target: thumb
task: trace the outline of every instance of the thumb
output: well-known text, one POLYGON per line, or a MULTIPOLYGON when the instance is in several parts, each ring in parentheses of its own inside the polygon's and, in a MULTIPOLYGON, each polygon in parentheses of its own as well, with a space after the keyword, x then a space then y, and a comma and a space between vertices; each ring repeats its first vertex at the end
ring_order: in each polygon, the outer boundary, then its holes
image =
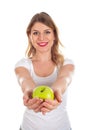
POLYGON ((56 93, 55 91, 55 96, 58 102, 61 103, 62 101, 62 94, 57 91, 56 93))
POLYGON ((29 100, 29 96, 28 92, 24 92, 23 99, 24 105, 28 105, 27 104, 29 100))

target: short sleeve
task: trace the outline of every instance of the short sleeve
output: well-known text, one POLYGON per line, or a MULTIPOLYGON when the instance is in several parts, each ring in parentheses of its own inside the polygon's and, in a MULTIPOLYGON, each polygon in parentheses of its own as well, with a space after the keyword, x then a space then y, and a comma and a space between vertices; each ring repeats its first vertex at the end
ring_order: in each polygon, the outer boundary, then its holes
POLYGON ((74 61, 70 59, 68 59, 68 58, 64 60, 63 66, 69 64, 73 64, 74 66, 74 61))
POLYGON ((15 68, 20 67, 24 67, 29 70, 31 69, 31 60, 26 58, 22 58, 22 59, 18 61, 15 65, 15 68))

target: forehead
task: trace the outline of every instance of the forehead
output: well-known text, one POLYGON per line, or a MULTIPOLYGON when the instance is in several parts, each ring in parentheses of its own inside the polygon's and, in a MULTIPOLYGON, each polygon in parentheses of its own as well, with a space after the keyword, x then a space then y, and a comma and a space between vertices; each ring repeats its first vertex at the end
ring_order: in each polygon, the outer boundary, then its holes
POLYGON ((38 22, 37 22, 32 26, 31 30, 44 30, 48 29, 52 30, 50 27, 42 23, 38 22))

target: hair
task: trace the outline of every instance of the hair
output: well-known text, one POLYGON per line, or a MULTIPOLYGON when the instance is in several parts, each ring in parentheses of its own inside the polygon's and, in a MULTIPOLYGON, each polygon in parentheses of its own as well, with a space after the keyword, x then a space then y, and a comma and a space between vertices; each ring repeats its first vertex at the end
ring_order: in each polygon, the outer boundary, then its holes
POLYGON ((55 24, 51 17, 46 13, 44 12, 40 12, 42 13, 38 13, 33 16, 28 26, 26 31, 28 38, 29 41, 27 42, 29 42, 28 45, 26 52, 26 54, 30 59, 30 57, 35 55, 36 54, 36 50, 33 46, 29 38, 29 34, 31 33, 31 30, 34 24, 37 22, 43 23, 45 25, 49 27, 53 30, 55 38, 54 43, 51 49, 51 58, 53 62, 57 65, 62 65, 64 61, 64 57, 61 53, 59 47, 60 45, 63 46, 59 39, 58 33, 58 29, 55 24))

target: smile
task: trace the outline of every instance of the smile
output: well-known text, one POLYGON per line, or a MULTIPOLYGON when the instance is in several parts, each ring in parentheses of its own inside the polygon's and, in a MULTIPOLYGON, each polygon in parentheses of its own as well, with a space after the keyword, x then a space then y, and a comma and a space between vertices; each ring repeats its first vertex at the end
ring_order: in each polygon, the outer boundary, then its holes
POLYGON ((43 47, 47 45, 49 43, 47 42, 41 42, 36 44, 40 45, 39 46, 43 47))

